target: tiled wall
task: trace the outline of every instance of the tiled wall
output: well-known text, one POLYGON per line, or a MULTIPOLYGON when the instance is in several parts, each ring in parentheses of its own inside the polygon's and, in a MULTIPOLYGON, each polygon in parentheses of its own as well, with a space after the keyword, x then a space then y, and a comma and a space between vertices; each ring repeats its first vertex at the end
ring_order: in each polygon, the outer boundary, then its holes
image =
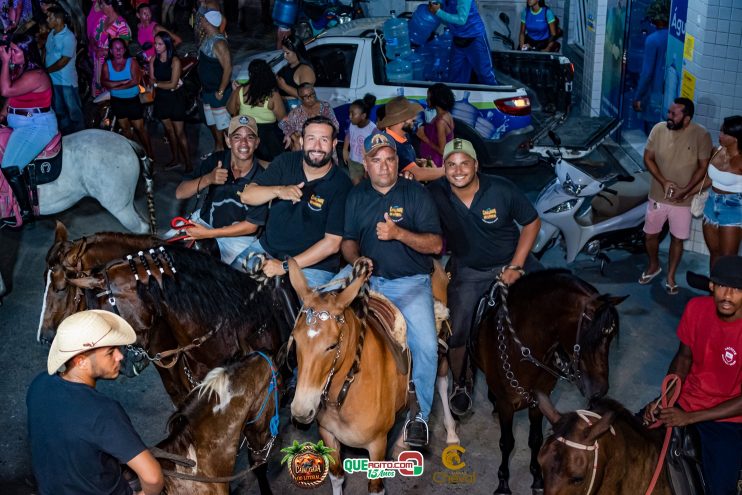
MULTIPOLYGON (((738 0, 692 0, 689 4, 686 28, 686 34, 695 37, 693 56, 692 61, 684 60, 684 69, 696 76, 694 100, 696 104, 696 113, 694 121, 708 129, 715 145, 718 145, 718 132, 724 117, 732 115, 742 115, 742 2, 738 0)), ((708 253, 703 237, 700 220, 694 220, 690 239, 686 242, 685 249, 704 253, 708 253)))

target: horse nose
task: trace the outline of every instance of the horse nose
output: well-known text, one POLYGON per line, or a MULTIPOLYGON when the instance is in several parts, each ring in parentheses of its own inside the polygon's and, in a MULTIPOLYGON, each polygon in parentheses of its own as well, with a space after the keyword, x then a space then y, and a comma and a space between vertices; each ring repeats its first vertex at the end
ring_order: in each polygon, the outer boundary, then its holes
POLYGON ((305 414, 298 414, 294 412, 293 405, 292 407, 292 415, 293 419, 300 423, 305 424, 310 424, 314 419, 315 415, 315 411, 316 410, 312 409, 305 414))

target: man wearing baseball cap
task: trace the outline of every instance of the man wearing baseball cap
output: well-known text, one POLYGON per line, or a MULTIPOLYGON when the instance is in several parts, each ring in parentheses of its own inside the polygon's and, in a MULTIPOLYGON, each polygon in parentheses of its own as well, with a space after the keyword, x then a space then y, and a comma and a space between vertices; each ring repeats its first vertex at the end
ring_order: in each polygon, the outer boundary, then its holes
POLYGON ((88 310, 71 315, 60 324, 48 356, 47 369, 34 379, 27 392, 28 423, 33 471, 41 494, 67 495, 102 494, 128 495, 133 491, 122 475, 121 464, 127 464, 138 476, 142 489, 138 494, 154 495, 159 494, 164 485, 161 467, 143 443, 121 405, 95 389, 97 379, 117 379, 123 357, 118 347, 134 343, 137 337, 131 326, 120 316, 101 310, 88 310))
MULTIPOLYGON (((228 129, 226 142, 228 149, 212 154, 202 161, 199 167, 177 186, 176 199, 185 199, 206 193, 200 211, 194 212, 190 219, 195 226, 183 229, 188 236, 185 240, 216 239, 218 244, 222 261, 238 268, 246 255, 246 251, 255 241, 254 233, 266 222, 267 206, 249 206, 241 202, 238 194, 244 187, 258 178, 263 172, 254 155, 260 143, 257 124, 254 118, 246 115, 238 115, 231 119, 228 129)), ((170 235, 177 233, 171 230, 170 235)))
POLYGON ((405 426, 405 440, 412 446, 425 446, 428 442, 427 420, 432 406, 437 365, 437 341, 430 274, 433 270, 432 255, 438 255, 442 248, 441 231, 435 206, 425 188, 418 183, 398 176, 399 165, 394 137, 384 132, 368 136, 364 143, 364 167, 369 177, 352 189, 348 196, 342 247, 343 256, 351 265, 362 256, 373 262, 373 274, 370 279, 371 288, 383 294, 399 308, 407 324, 407 340, 413 359, 412 378, 420 409, 418 416, 409 419, 405 426))
POLYGON ((738 474, 742 468, 742 256, 725 256, 718 259, 712 269, 709 284, 712 295, 693 298, 688 302, 677 330, 679 348, 667 372, 678 374, 682 382, 682 389, 675 407, 665 409, 657 408, 654 400, 647 405, 644 416, 648 423, 657 419, 667 426, 680 427, 693 424, 700 437, 702 468, 708 494, 715 495, 737 493, 738 474))
POLYGON ((205 36, 199 47, 199 56, 198 73, 202 85, 201 96, 205 121, 213 136, 215 143, 215 151, 220 151, 224 149, 224 140, 223 131, 229 126, 230 118, 226 108, 232 88, 230 80, 232 69, 231 55, 225 35, 219 31, 222 21, 222 14, 216 10, 208 10, 199 21, 205 36))
POLYGON ((449 360, 454 381, 454 390, 449 399, 452 411, 460 415, 470 411, 472 383, 467 371, 467 343, 473 322, 473 314, 479 300, 499 275, 506 284, 511 284, 525 272, 540 269, 541 265, 530 252, 540 229, 539 215, 530 202, 514 184, 506 179, 496 176, 478 174, 477 155, 471 142, 456 138, 445 145, 443 156, 444 177, 435 181, 428 186, 438 210, 447 244, 452 254, 449 265, 452 277, 448 286, 448 304, 451 314, 452 335, 449 339, 449 360))

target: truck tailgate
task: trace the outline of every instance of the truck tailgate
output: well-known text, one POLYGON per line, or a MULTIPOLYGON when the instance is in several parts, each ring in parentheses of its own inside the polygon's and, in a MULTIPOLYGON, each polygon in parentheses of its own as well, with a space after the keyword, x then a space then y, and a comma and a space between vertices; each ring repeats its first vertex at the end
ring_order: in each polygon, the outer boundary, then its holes
POLYGON ((547 134, 549 130, 554 131, 561 140, 561 149, 565 156, 571 158, 580 158, 594 150, 605 138, 619 127, 622 122, 617 118, 606 116, 585 117, 571 115, 567 117, 563 114, 552 115, 540 114, 533 114, 533 120, 537 131, 532 140, 532 151, 546 157, 546 149, 555 150, 555 146, 547 134))

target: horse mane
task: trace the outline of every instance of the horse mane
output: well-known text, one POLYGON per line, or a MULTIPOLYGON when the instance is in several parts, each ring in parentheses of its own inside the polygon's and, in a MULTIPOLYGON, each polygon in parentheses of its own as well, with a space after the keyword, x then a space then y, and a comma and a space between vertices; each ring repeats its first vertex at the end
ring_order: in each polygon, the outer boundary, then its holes
POLYGON ((259 291, 257 282, 245 274, 204 253, 178 246, 167 246, 166 251, 171 257, 177 273, 172 275, 167 272, 163 274, 161 287, 152 276, 147 284, 140 283, 137 290, 140 297, 148 296, 156 305, 167 304, 174 312, 187 315, 198 323, 207 327, 217 328, 222 324, 233 326, 251 325, 256 326, 268 321, 272 317, 273 298, 271 292, 267 290, 259 291))
POLYGON ((591 320, 584 328, 581 334, 581 340, 580 345, 585 352, 591 352, 597 349, 605 340, 604 328, 614 327, 611 334, 618 338, 620 329, 618 312, 616 308, 609 300, 611 296, 608 294, 602 294, 595 299, 600 303, 591 320))

